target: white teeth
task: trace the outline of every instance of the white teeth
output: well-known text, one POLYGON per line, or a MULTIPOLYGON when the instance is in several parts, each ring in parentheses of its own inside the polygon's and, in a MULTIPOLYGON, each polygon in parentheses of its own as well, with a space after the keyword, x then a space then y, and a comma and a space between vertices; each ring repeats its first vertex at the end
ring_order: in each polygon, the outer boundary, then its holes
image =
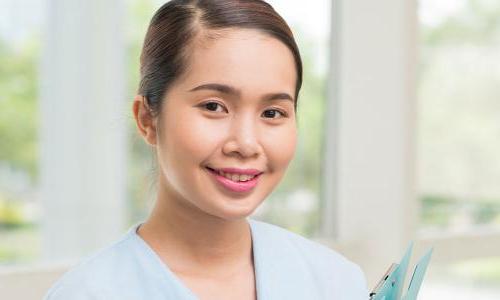
POLYGON ((224 177, 236 182, 241 181, 246 181, 250 180, 255 177, 254 175, 250 175, 242 174, 241 175, 237 174, 226 173, 222 171, 218 170, 219 175, 224 176, 224 177))

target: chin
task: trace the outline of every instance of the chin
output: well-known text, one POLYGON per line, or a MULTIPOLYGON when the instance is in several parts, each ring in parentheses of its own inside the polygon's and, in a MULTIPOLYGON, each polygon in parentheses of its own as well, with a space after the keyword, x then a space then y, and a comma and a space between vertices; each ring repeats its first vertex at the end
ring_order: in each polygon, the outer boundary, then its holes
POLYGON ((243 219, 247 217, 253 213, 257 207, 249 204, 250 205, 226 205, 223 207, 214 207, 212 214, 222 219, 229 221, 234 221, 243 219))

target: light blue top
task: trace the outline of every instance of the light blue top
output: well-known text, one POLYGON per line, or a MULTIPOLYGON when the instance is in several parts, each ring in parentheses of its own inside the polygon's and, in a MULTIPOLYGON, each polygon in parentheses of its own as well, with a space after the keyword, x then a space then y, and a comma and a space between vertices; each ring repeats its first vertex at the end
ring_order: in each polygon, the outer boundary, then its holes
MULTIPOLYGON (((262 300, 286 299, 365 300, 369 298, 364 275, 359 266, 327 247, 277 226, 248 218, 252 236, 257 299, 262 300)), ((197 299, 193 292, 178 278, 140 236, 135 232, 142 223, 138 223, 130 228, 127 234, 117 242, 84 259, 60 278, 51 288, 46 295, 44 300, 115 300, 138 300, 197 299)))

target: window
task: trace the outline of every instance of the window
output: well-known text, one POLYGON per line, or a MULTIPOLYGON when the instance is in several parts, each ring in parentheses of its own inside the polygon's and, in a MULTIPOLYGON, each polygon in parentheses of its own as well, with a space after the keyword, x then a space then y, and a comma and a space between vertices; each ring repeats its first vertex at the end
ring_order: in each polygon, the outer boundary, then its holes
POLYGON ((428 284, 422 297, 431 299, 466 299, 470 298, 497 299, 500 295, 500 196, 499 182, 500 178, 500 100, 500 3, 496 1, 474 0, 435 1, 421 0, 419 9, 420 23, 420 44, 418 94, 419 107, 418 148, 418 192, 422 207, 420 215, 420 234, 431 239, 436 245, 447 250, 448 258, 438 256, 430 271, 428 284))
POLYGON ((40 29, 44 22, 44 9, 42 1, 30 0, 15 1, 3 0, 0 4, 0 88, 2 92, 0 96, 0 208, 0 266, 9 264, 30 262, 38 259, 40 250, 38 223, 40 215, 40 205, 37 197, 38 193, 38 172, 39 168, 37 152, 38 148, 37 126, 38 114, 38 64, 40 56, 41 33, 40 29))
POLYGON ((438 2, 430 1, 421 1, 421 26, 419 84, 419 109, 420 113, 419 142, 420 195, 423 205, 421 226, 423 230, 438 230, 461 231, 473 229, 473 227, 500 227, 500 188, 498 184, 500 177, 500 144, 496 137, 500 136, 500 106, 499 102, 500 90, 498 83, 500 75, 500 6, 497 1, 457 1, 438 2))

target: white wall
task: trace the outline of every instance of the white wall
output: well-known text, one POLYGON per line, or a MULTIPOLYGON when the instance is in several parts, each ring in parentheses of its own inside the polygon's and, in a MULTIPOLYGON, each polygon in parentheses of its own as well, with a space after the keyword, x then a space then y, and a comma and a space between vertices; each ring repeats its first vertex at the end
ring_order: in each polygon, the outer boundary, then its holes
POLYGON ((399 261, 409 242, 415 238, 417 207, 414 172, 414 154, 416 103, 415 86, 416 42, 416 0, 406 1, 392 0, 376 1, 350 0, 333 2, 332 13, 332 74, 329 83, 331 101, 328 116, 332 116, 328 125, 329 139, 326 162, 331 174, 325 183, 327 199, 334 199, 333 203, 323 217, 332 219, 323 230, 335 237, 336 243, 345 254, 363 266, 372 287, 392 262, 399 261))

